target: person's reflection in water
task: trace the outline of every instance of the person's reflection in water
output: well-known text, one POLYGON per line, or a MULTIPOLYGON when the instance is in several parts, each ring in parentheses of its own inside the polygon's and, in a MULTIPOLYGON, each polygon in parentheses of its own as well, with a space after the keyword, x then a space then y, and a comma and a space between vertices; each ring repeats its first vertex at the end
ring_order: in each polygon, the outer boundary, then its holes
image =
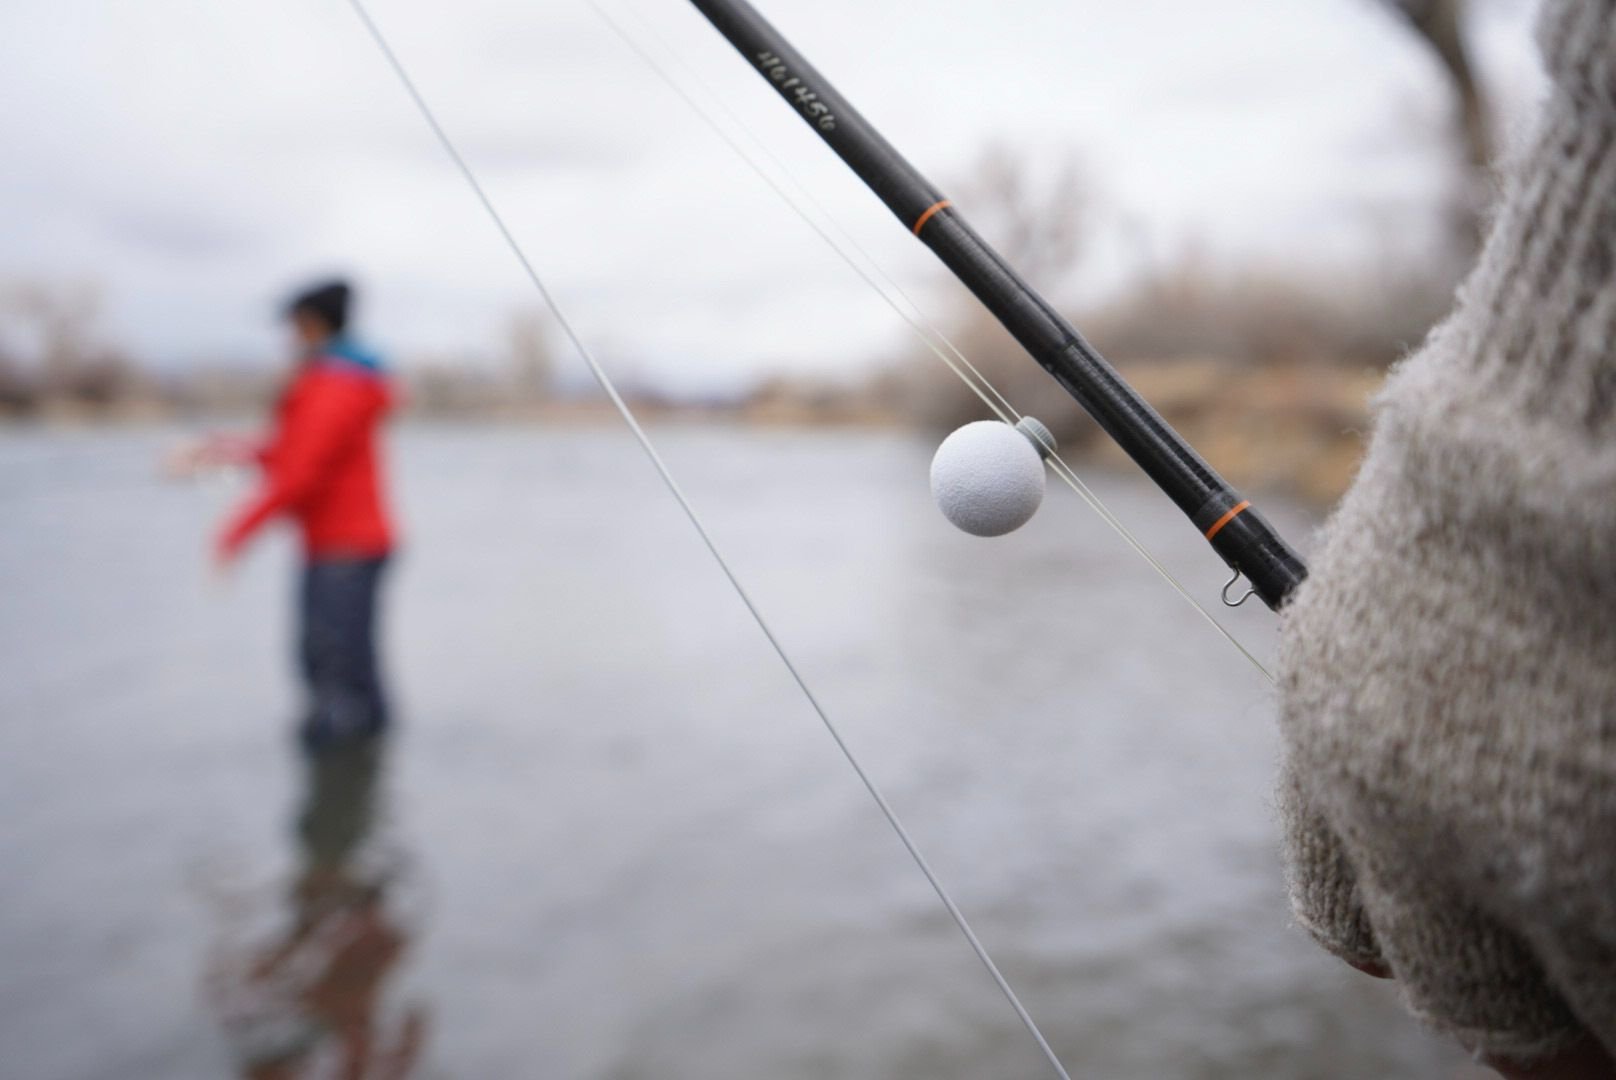
POLYGON ((379 778, 384 755, 382 739, 331 746, 305 757, 306 795, 295 825, 301 861, 290 890, 286 915, 277 931, 239 948, 223 949, 210 965, 207 987, 232 1045, 240 1075, 257 1080, 339 1077, 351 1080, 409 1077, 421 1058, 426 1032, 426 1009, 414 1004, 390 1016, 383 995, 409 944, 408 930, 389 904, 389 890, 400 878, 401 860, 373 849, 379 778))

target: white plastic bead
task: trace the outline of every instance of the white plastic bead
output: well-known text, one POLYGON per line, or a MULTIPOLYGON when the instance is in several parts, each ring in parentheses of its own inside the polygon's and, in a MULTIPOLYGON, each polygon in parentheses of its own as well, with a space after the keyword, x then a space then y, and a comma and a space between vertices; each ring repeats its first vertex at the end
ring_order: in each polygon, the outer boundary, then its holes
POLYGON ((946 518, 958 528, 973 535, 987 537, 1004 535, 1027 523, 1040 506, 1045 492, 1045 474, 1041 456, 1027 435, 1000 421, 979 421, 965 425, 949 435, 939 447, 932 461, 930 476, 933 497, 946 518))

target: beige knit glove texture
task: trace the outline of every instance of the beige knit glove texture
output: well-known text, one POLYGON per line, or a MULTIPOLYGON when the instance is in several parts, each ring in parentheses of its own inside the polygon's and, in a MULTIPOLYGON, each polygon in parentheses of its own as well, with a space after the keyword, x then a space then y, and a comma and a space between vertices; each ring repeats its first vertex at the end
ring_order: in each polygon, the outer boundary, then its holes
POLYGON ((1455 312, 1395 371, 1375 403, 1375 428, 1360 476, 1327 526, 1309 577, 1283 615, 1281 655, 1281 724, 1286 752, 1279 797, 1295 918, 1326 948, 1352 963, 1389 967, 1413 1011, 1478 1052, 1526 1061, 1592 1036, 1616 1055, 1616 0, 1547 1, 1538 34, 1553 86, 1532 145, 1507 169, 1501 208, 1480 263, 1461 290, 1455 312))

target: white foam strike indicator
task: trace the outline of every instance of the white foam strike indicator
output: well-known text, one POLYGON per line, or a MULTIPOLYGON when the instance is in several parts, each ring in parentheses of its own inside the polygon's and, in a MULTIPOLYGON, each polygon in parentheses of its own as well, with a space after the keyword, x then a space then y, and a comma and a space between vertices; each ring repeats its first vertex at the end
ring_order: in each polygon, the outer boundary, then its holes
POLYGON ((1055 440, 1046 426, 1029 415, 1013 426, 996 420, 974 421, 954 431, 940 445, 931 464, 930 479, 933 496, 944 516, 957 527, 970 534, 985 537, 1005 535, 1028 522, 1040 506, 1046 489, 1043 459, 1056 451, 1055 440))

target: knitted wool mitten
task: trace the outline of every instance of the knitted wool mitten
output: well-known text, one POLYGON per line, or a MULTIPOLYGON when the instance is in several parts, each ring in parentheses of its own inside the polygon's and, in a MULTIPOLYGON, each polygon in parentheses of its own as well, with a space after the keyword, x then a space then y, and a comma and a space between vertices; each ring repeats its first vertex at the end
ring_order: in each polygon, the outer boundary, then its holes
POLYGON ((1534 144, 1509 168, 1499 218, 1452 315, 1395 372, 1376 401, 1375 430, 1362 471, 1326 530, 1310 577, 1284 613, 1280 720, 1287 752, 1280 794, 1295 916, 1325 947, 1351 962, 1389 967, 1415 1012, 1479 1052, 1527 1061, 1591 1035, 1616 1056, 1616 0, 1546 0, 1538 35, 1553 85, 1534 144))

